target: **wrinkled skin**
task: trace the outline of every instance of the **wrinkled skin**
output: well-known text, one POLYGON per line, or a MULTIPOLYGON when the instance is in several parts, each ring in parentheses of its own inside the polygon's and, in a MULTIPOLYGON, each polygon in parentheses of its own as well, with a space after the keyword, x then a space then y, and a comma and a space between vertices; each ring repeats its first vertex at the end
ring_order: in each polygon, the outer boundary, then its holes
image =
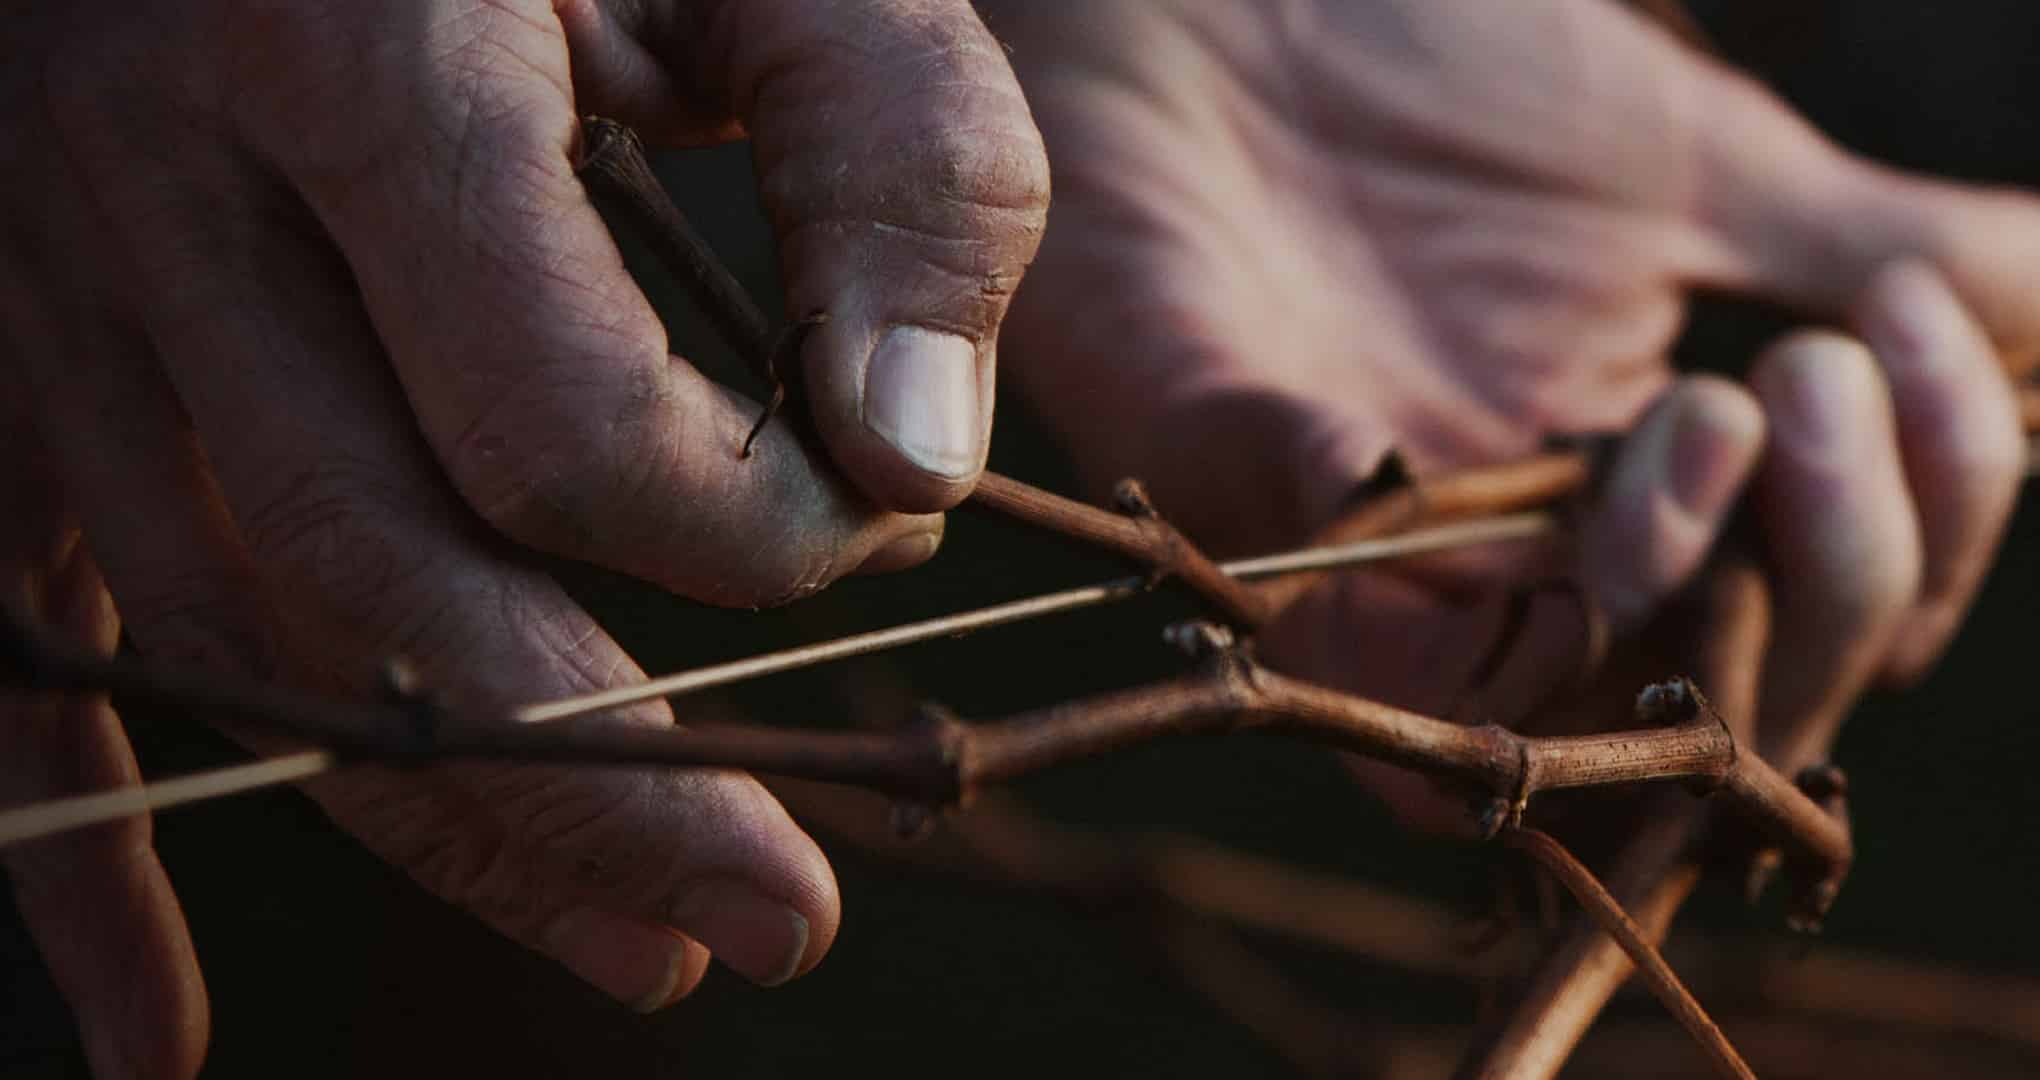
MULTIPOLYGON (((1209 545, 1229 552, 1296 544, 1329 522, 1394 446, 1418 474, 1522 456, 1551 434, 1636 428, 1582 531, 1576 574, 1621 633, 1635 636, 1696 573, 1740 496, 1747 496, 1772 598, 1771 646, 1752 717, 1763 746, 1791 765, 1819 757, 1849 704, 1876 675, 1915 677, 1943 648, 1982 577, 2015 497, 2025 451, 2005 365, 2022 366, 2040 342, 2040 205, 2030 198, 1903 177, 1840 153, 1766 93, 1608 0, 1290 0, 1280 3, 1114 0, 1082 6, 995 4, 986 18, 1007 43, 1048 145, 1058 191, 1045 244, 1006 324, 1007 367, 1095 483, 1140 475, 1162 508, 1209 545), (1675 374, 1666 354, 1694 289, 1737 291, 1798 309, 1845 332, 1802 332, 1756 358, 1748 384, 1675 374)), ((1513 552, 1390 572, 1350 573, 1300 599, 1263 639, 1264 654, 1291 671, 1429 711, 1460 714, 1500 621, 1488 581, 1525 569, 1513 552)), ((1368 769, 1402 810, 1428 818, 1420 785, 1368 769)), ((1580 632, 1576 606, 1570 619, 1530 620, 1527 634, 1580 632)))
MULTIPOLYGON (((110 650, 121 627, 151 656, 351 693, 367 692, 382 658, 401 654, 455 704, 506 705, 638 678, 630 659, 525 554, 531 548, 597 563, 712 603, 759 604, 800 596, 849 571, 902 569, 933 554, 944 510, 973 484, 989 433, 995 329, 1041 231, 1048 187, 1039 139, 1002 53, 963 0, 559 0, 369 0, 105 2, 14 11, 1 89, 0 182, 0 454, 0 573, 7 601, 92 646, 110 650), (776 423, 748 462, 734 454, 756 410, 676 358, 571 170, 579 115, 610 114, 669 144, 750 136, 788 277, 790 310, 829 313, 802 355, 819 452, 776 423)), ((761 984, 806 972, 830 946, 840 914, 833 874, 816 846, 751 778, 725 772, 600 772, 472 766, 399 774, 361 768, 310 785, 337 820, 432 890, 627 1002, 649 1010, 684 996, 713 957, 761 984)), ((8 874, 102 1077, 182 1077, 195 1073, 208 1035, 204 988, 144 819, 8 851, 8 874)), ((0 704, 0 804, 132 782, 135 762, 106 704, 9 698, 0 704)), ((671 724, 662 706, 618 722, 671 724)))

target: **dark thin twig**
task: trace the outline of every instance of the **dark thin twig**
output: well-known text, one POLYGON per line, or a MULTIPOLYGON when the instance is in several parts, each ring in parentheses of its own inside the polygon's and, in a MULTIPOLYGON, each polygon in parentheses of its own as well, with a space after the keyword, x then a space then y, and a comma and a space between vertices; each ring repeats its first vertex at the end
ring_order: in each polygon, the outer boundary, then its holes
POLYGON ((731 273, 670 198, 647 163, 639 137, 624 124, 598 117, 588 117, 582 122, 580 156, 576 171, 593 199, 611 207, 642 226, 643 235, 724 340, 758 374, 778 386, 780 379, 771 362, 782 337, 742 283, 731 273))
POLYGON ((976 504, 1122 554, 1152 566, 1157 576, 1174 576, 1209 601, 1231 621, 1246 627, 1259 627, 1274 614, 1267 600, 1228 574, 1159 515, 1141 484, 1130 479, 1121 482, 1114 496, 1123 513, 1113 514, 994 473, 985 473, 971 496, 976 504))
MULTIPOLYGON (((671 272, 685 284, 727 345, 771 384, 770 398, 742 446, 747 458, 757 437, 786 400, 792 366, 809 331, 827 320, 827 312, 811 313, 782 332, 775 332, 760 307, 669 197, 646 161, 641 141, 625 125, 591 116, 582 126, 583 152, 578 172, 593 197, 611 205, 643 231, 671 272)), ((1209 600, 1229 620, 1249 628, 1264 623, 1274 610, 1268 601, 1225 574, 1161 516, 1137 481, 1123 481, 1116 495, 1122 514, 1112 514, 993 473, 982 476, 971 497, 974 504, 1122 553, 1149 566, 1157 578, 1174 577, 1209 600)))
POLYGON ((1532 856, 1568 889, 1579 903, 1626 952, 1653 992, 1707 1054, 1721 1076, 1754 1080, 1752 1071, 1628 915, 1586 867, 1553 838, 1537 830, 1512 826, 1502 831, 1503 842, 1532 856))

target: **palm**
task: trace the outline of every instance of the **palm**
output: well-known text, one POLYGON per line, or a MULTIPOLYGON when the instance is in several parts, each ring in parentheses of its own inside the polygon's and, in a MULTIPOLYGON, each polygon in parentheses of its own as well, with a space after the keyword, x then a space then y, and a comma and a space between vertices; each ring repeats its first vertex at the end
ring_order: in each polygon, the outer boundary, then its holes
MULTIPOLYGON (((999 19, 1051 149, 1057 191, 1050 232, 1006 329, 1018 376, 1098 479, 1138 472, 1194 530, 1223 548, 1291 542, 1321 523, 1391 445, 1423 469, 1520 454, 1545 432, 1625 426, 1663 386, 1688 287, 1762 288, 1788 303, 1836 308, 1868 278, 1880 239, 1864 235, 1857 259, 1808 225, 1803 200, 1828 194, 1860 169, 1751 88, 1606 0, 1512 4, 1318 1, 1275 5, 1112 3, 999 19)), ((1909 241, 1935 246, 1923 227, 1909 241)))
MULTIPOLYGON (((1005 326, 1008 367, 1095 483, 1138 474, 1192 534, 1220 549, 1263 548, 1300 541, 1329 520, 1393 447, 1421 472, 1523 454, 1547 433, 1628 427, 1672 379, 1666 356, 1691 288, 1737 289, 1831 317, 1853 312, 1885 266, 1913 257, 1935 265, 2008 357, 2029 356, 2040 337, 2040 307, 2012 284, 2040 265, 2031 200, 1902 178, 1840 153, 1767 95, 1608 0, 1368 0, 1255 4, 1121 1, 994 10, 1049 146, 1057 193, 1042 250, 1005 326)), ((1455 701, 1483 620, 1408 582, 1360 574, 1300 601, 1265 639, 1271 654, 1293 670, 1425 708, 1455 701)), ((1778 729, 1837 712, 1862 685, 1915 593, 1904 583, 1875 605, 1861 601, 1863 571, 1809 523, 1824 519, 1802 507, 1766 518, 1766 542, 1800 570, 1781 598, 1781 649, 1805 648, 1802 678, 1766 681, 1763 711, 1778 729), (1876 608, 1877 620, 1832 614, 1876 608)), ((1981 348, 1982 371, 1911 384, 1899 421, 1913 426, 1915 477, 2010 474, 1994 459, 2016 444, 1981 348), (1993 432, 1990 455, 1951 451, 1965 426, 1993 432)), ((1970 551, 1978 569, 1942 576, 1917 604, 1940 619, 1907 653, 1913 670, 1935 651, 1974 585, 2013 488, 1993 479, 1990 494, 1928 517, 1931 561, 1970 551)), ((1883 477, 1855 534, 1891 536, 1890 565, 1904 565, 1917 528, 1890 441, 1889 413, 1852 417, 1847 430, 1879 430, 1883 477)), ((1628 537, 1666 590, 1705 552, 1706 530, 1687 530, 1679 559, 1644 535, 1628 537)), ((1790 452, 1764 466, 1772 488, 1835 495, 1841 488, 1784 481, 1814 467, 1790 452)))
MULTIPOLYGON (((1236 513, 1202 531, 1234 544, 1288 540, 1327 510, 1392 443, 1422 468, 1520 453, 1544 431, 1621 426, 1662 386, 1687 283, 1734 272, 1699 215, 1704 151, 1694 122, 1704 69, 1645 27, 1602 5, 1122 5, 1097 16, 1101 33, 1068 34, 1053 47, 1097 50, 1031 87, 1031 99, 1057 159, 1055 222, 1010 333, 1033 352, 1113 356, 1114 365, 1018 365, 1034 387, 1063 400, 1071 378, 1110 380, 1110 416, 1076 418, 1079 457, 1110 472, 1140 472, 1172 495, 1177 472, 1204 485, 1232 459, 1259 473, 1309 475, 1316 490, 1276 491, 1250 531, 1236 513), (1171 438, 1217 416, 1239 417, 1248 437, 1271 443, 1242 455, 1238 430, 1210 439, 1171 438), (1131 418, 1145 430, 1141 439, 1097 438, 1131 418), (1168 447, 1168 460, 1146 460, 1137 446, 1168 447)), ((1204 500, 1187 491, 1167 502, 1193 515, 1204 500)))

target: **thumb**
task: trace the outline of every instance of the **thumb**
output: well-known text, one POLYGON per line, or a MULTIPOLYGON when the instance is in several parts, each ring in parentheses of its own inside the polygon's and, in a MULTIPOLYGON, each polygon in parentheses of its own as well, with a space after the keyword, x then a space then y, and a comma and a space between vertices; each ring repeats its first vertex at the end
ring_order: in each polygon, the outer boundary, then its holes
POLYGON ((819 3, 804 0, 697 0, 700 31, 676 43, 681 67, 700 73, 752 137, 764 202, 777 234, 791 314, 828 316, 804 343, 803 370, 814 419, 832 456, 855 484, 882 508, 931 513, 961 501, 983 467, 993 410, 995 333, 1044 226, 1048 196, 1046 151, 1003 51, 964 0, 889 0, 819 3))

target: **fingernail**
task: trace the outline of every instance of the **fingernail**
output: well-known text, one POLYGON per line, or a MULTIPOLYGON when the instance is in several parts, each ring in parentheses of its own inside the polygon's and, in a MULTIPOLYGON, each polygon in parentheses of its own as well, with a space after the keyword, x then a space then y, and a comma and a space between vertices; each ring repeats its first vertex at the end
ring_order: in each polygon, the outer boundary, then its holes
POLYGON ((578 908, 560 915, 545 932, 543 943, 546 951, 580 978, 640 1012, 652 1012, 673 1002, 686 967, 687 943, 662 929, 592 908, 578 908))
POLYGON ((786 982, 797 973, 806 953, 809 934, 808 921, 784 902, 768 898, 741 881, 709 881, 694 887, 671 911, 671 924, 703 943, 724 964, 755 984, 770 987, 786 982))
POLYGON ((979 468, 984 430, 981 416, 975 346, 962 337, 905 325, 887 331, 872 353, 865 379, 863 412, 866 425, 920 469, 946 479, 966 479, 979 468))
POLYGON ((1669 492, 1676 503, 1695 519, 1711 522, 1725 513, 1741 486, 1762 435, 1762 418, 1755 408, 1691 398, 1682 401, 1673 420, 1668 462, 1669 492))
POLYGON ((921 565, 933 556, 940 546, 941 532, 916 533, 893 540, 872 553, 853 573, 861 575, 890 573, 921 565))

